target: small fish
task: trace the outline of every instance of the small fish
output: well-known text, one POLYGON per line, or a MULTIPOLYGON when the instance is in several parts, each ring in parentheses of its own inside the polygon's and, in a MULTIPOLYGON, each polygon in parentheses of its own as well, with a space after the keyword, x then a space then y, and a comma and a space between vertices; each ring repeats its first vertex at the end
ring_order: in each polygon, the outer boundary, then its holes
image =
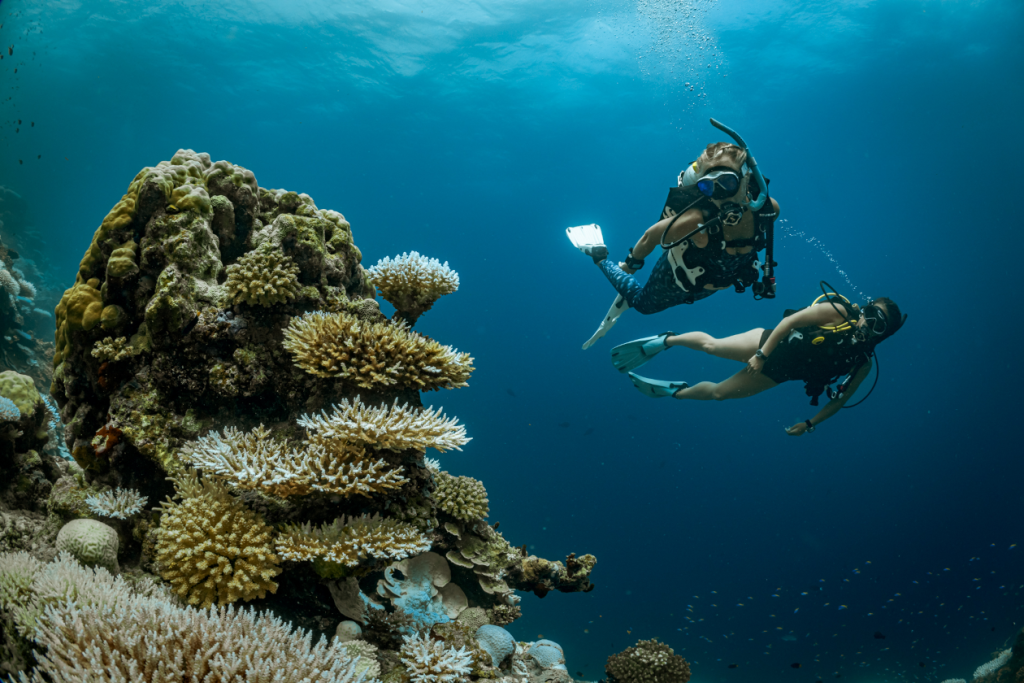
POLYGON ((579 671, 578 670, 576 675, 579 677, 582 677, 584 675, 583 672, 579 671))
POLYGON ((727 668, 731 669, 735 669, 738 668, 738 664, 733 663, 728 665, 727 668))
POLYGON ((876 631, 873 636, 876 639, 884 639, 887 637, 879 631, 876 631))
POLYGON ((592 434, 594 431, 594 429, 592 428, 587 428, 583 434, 585 436, 592 434))
POLYGON ((791 668, 798 669, 802 667, 801 663, 795 662, 791 664, 791 668))
POLYGON ((570 423, 568 422, 563 422, 558 424, 558 426, 562 428, 566 428, 570 427, 570 423))
POLYGON ((925 662, 921 661, 923 662, 919 662, 919 666, 922 668, 924 668, 927 666, 925 662))
POLYGON ((516 394, 510 389, 506 389, 507 394, 512 397, 515 398, 516 396, 516 394))
POLYGON ((841 610, 847 609, 849 608, 845 605, 840 605, 838 609, 841 610))
POLYGON ((11 45, 10 47, 9 45, 8 52, 9 56, 12 56, 13 54, 13 45, 11 45))

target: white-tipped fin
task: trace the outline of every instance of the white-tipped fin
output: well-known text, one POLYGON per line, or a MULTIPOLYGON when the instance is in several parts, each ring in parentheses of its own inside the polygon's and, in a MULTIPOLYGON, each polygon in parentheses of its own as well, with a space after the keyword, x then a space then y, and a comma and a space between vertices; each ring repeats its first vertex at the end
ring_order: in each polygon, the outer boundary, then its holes
POLYGON ((593 224, 588 225, 572 227, 566 229, 567 236, 575 247, 581 249, 585 247, 600 246, 604 246, 603 237, 600 226, 593 224))
POLYGON ((582 347, 585 350, 591 347, 594 343, 605 335, 615 324, 618 318, 628 307, 623 297, 617 296, 601 324, 593 336, 584 343, 582 347))

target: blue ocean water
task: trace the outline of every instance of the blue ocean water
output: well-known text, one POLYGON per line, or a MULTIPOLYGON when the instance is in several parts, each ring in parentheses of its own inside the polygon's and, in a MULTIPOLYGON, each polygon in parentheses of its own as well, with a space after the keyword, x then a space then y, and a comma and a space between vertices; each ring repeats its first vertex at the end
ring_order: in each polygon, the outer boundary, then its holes
MULTIPOLYGON (((549 637, 566 648, 569 670, 596 681, 606 658, 643 638, 660 637, 691 661, 695 681, 933 681, 966 676, 1010 641, 1022 622, 1024 469, 1018 437, 1022 368, 1018 359, 1021 216, 1016 172, 1024 151, 1020 114, 1024 101, 1024 6, 1017 0, 861 0, 857 2, 612 0, 240 1, 3 0, 1 7, 0 185, 21 194, 49 250, 38 260, 55 286, 69 286, 94 230, 137 172, 186 147, 248 167, 262 186, 308 192, 320 207, 344 212, 367 265, 412 249, 447 262, 461 275, 461 288, 424 316, 417 329, 475 355, 477 368, 468 389, 423 397, 466 423, 473 440, 464 451, 443 457, 446 469, 485 481, 492 516, 510 542, 552 559, 586 551, 599 557, 591 594, 523 596, 524 617, 508 628, 521 640, 549 637), (708 144, 724 138, 707 123, 711 115, 737 129, 750 144, 783 211, 777 248, 778 299, 764 302, 730 292, 649 317, 627 312, 605 340, 581 351, 615 294, 598 270, 564 239, 567 226, 598 222, 618 258, 656 218, 678 172, 708 144), (613 345, 668 329, 725 335, 769 325, 816 297, 821 278, 853 297, 890 295, 910 317, 904 330, 881 348, 881 377, 872 398, 797 440, 781 430, 814 414, 797 382, 744 401, 706 404, 648 400, 610 366, 613 345)), ((723 379, 738 368, 728 362, 676 348, 652 361, 647 374, 668 379, 723 379)))

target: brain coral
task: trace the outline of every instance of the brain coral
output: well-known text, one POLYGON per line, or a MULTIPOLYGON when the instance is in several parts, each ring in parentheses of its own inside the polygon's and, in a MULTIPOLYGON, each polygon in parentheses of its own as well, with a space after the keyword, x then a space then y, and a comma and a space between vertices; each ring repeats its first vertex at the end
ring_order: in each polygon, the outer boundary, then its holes
POLYGON ((226 284, 229 295, 235 303, 243 302, 250 305, 259 305, 267 307, 294 299, 298 294, 301 288, 298 280, 299 268, 292 258, 286 255, 267 242, 259 248, 243 256, 233 265, 226 267, 227 279, 226 284))
POLYGON ((485 518, 489 515, 489 503, 485 488, 480 481, 470 477, 463 476, 455 477, 446 472, 437 472, 435 476, 436 489, 434 495, 439 507, 446 512, 456 518, 465 521, 473 521, 485 518))
POLYGON ((668 645, 652 639, 648 641, 640 640, 635 647, 631 647, 620 653, 609 657, 605 669, 607 673, 621 683, 687 683, 691 676, 689 665, 683 657, 676 654, 668 645))
POLYGON ((293 319, 286 330, 284 347, 292 353, 297 366, 318 377, 339 378, 365 389, 393 385, 415 388, 424 391, 467 386, 467 381, 473 369, 471 357, 411 331, 401 324, 387 323, 366 323, 347 313, 313 312, 293 319))
POLYGON ((90 519, 75 519, 63 526, 57 535, 56 546, 57 551, 67 551, 84 565, 103 567, 115 575, 119 572, 117 557, 119 541, 116 531, 106 524, 90 519))
POLYGON ((404 318, 411 324, 434 304, 441 296, 455 292, 459 286, 459 275, 449 268, 446 261, 443 265, 436 259, 429 259, 414 251, 395 258, 386 257, 368 270, 373 284, 379 289, 382 297, 394 306, 398 315, 404 318))
POLYGON ((208 480, 199 481, 194 472, 187 471, 176 479, 180 504, 168 499, 163 504, 156 553, 157 562, 162 568, 161 577, 170 582, 176 593, 190 604, 207 608, 213 604, 224 605, 242 599, 248 601, 256 597, 264 598, 267 590, 275 593, 278 585, 271 579, 280 573, 279 559, 272 549, 272 531, 258 516, 232 497, 224 488, 208 480))

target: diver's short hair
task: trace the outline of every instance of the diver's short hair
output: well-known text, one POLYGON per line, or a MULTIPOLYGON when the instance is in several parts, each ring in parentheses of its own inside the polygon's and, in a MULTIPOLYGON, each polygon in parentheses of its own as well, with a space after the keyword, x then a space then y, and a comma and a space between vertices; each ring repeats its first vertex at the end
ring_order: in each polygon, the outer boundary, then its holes
POLYGON ((713 168, 721 166, 726 166, 741 169, 747 157, 746 151, 732 143, 722 142, 708 144, 698 160, 699 172, 704 173, 713 168))

